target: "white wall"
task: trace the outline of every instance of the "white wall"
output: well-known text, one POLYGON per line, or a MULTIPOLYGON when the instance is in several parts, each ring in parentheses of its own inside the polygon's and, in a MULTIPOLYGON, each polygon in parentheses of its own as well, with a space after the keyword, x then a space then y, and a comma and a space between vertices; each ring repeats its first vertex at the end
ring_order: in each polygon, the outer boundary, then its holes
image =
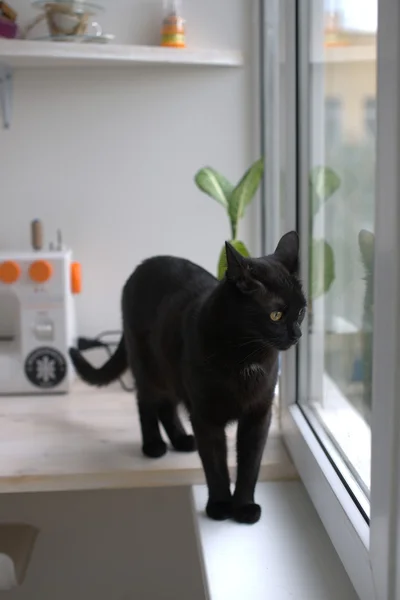
MULTIPOLYGON (((72 247, 84 270, 84 292, 77 300, 79 333, 89 335, 118 326, 121 284, 139 261, 158 252, 185 256, 214 271, 222 243, 229 235, 228 221, 221 207, 198 191, 192 181, 196 169, 208 163, 237 180, 251 161, 258 157, 255 70, 253 16, 255 3, 245 0, 185 0, 189 45, 241 49, 246 52, 246 68, 238 69, 150 67, 119 69, 28 70, 15 73, 13 119, 10 131, 0 130, 0 249, 27 248, 29 220, 41 217, 45 223, 47 240, 54 238, 56 228, 61 226, 65 242, 72 247)), ((199 567, 193 548, 193 529, 179 502, 176 511, 152 520, 158 509, 165 511, 161 496, 152 491, 135 506, 131 493, 79 495, 25 495, 1 499, 0 521, 25 519, 44 528, 25 586, 9 595, 10 599, 91 598, 157 600, 201 597, 199 567), (141 542, 146 544, 144 557, 135 569, 129 540, 138 554, 141 542), (168 528, 181 535, 181 546, 175 549, 164 535, 168 528), (165 558, 170 569, 164 589, 165 558), (149 532, 136 529, 142 518, 149 532), (155 557, 151 557, 148 540, 155 544, 155 557), (138 581, 142 592, 136 596, 134 583, 138 581), (82 587, 78 587, 79 576, 84 572, 82 587), (71 513, 81 511, 75 520, 71 513)), ((115 32, 120 43, 158 43, 160 1, 117 0, 109 2, 102 22, 105 30, 115 32)), ((258 251, 256 209, 253 214, 242 227, 241 236, 253 251, 258 251)), ((30 16, 27 0, 13 0, 25 23, 30 16)))
MULTIPOLYGON (((56 228, 61 226, 65 242, 73 248, 76 259, 82 263, 85 289, 77 301, 79 334, 91 334, 120 326, 120 291, 124 280, 143 258, 159 253, 185 256, 214 271, 222 243, 229 235, 228 220, 221 207, 198 191, 193 182, 195 170, 209 163, 236 180, 258 153, 255 105, 256 94, 253 22, 256 3, 248 0, 185 0, 184 6, 188 32, 188 44, 194 46, 243 49, 246 53, 246 67, 242 69, 156 67, 26 70, 15 73, 13 119, 10 131, 0 131, 1 206, 7 217, 0 220, 0 249, 26 247, 29 242, 29 221, 33 218, 44 219, 47 241, 54 239, 56 228)), ((105 30, 116 33, 118 43, 158 43, 161 1, 114 0, 106 3, 107 10, 100 20, 105 30)), ((241 228, 241 235, 253 251, 258 251, 255 209, 241 228)), ((14 1, 24 23, 36 14, 25 0, 14 1)), ((31 35, 39 35, 46 30, 40 28, 31 35)))

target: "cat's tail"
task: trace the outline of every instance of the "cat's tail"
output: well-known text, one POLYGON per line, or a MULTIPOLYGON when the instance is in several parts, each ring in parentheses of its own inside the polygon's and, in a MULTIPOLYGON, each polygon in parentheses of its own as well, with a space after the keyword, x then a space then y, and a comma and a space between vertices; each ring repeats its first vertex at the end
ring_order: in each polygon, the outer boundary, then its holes
POLYGON ((124 339, 122 336, 119 344, 115 352, 105 364, 99 368, 94 367, 88 362, 77 348, 70 348, 69 353, 73 364, 78 375, 87 383, 91 385, 101 386, 105 386, 118 379, 127 369, 127 357, 124 339))

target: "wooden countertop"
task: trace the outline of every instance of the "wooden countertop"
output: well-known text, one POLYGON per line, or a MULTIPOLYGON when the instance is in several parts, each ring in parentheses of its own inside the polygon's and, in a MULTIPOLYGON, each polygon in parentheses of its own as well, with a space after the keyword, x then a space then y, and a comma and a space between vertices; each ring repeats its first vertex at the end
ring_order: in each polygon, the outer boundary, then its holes
MULTIPOLYGON (((164 457, 154 460, 141 456, 139 421, 134 397, 117 386, 101 390, 77 384, 71 394, 59 396, 0 396, 0 493, 99 489, 203 484, 205 479, 197 453, 185 454, 169 451, 164 457)), ((277 427, 273 425, 263 460, 260 476, 260 480, 295 479, 297 474, 281 442, 277 427)), ((229 465, 235 465, 234 441, 235 437, 235 427, 229 429, 229 465)))

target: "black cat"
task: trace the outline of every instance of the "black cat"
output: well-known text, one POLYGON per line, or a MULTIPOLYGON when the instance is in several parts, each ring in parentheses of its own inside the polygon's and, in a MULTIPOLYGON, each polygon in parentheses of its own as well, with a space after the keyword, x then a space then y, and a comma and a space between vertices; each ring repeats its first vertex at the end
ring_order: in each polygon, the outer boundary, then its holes
POLYGON ((93 368, 76 349, 71 349, 71 357, 78 373, 88 384, 105 385, 116 379, 129 365, 135 379, 143 442, 143 453, 150 457, 160 457, 168 450, 160 432, 161 423, 175 450, 193 451, 197 445, 205 472, 209 493, 206 511, 209 517, 219 520, 231 518, 244 523, 255 523, 260 517, 261 509, 254 501, 254 492, 271 418, 271 411, 278 370, 278 353, 291 347, 301 336, 300 326, 305 313, 306 301, 297 275, 299 243, 297 233, 291 232, 283 236, 273 255, 257 259, 244 258, 227 242, 226 247, 228 265, 225 278, 220 282, 205 270, 187 260, 170 257, 155 257, 143 262, 128 279, 122 293, 123 337, 113 357, 100 369, 93 368), (237 476, 235 493, 231 494, 227 460, 225 428, 232 421, 238 421, 237 442, 237 476), (178 402, 183 402, 189 411, 195 437, 186 434, 177 412, 178 402))

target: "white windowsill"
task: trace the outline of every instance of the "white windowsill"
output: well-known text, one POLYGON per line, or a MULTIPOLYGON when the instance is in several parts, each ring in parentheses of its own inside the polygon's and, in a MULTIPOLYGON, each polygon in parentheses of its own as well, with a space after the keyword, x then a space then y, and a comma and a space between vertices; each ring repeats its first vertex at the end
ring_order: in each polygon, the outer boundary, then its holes
POLYGON ((371 430, 364 420, 343 394, 333 380, 324 372, 323 381, 323 406, 318 401, 312 405, 318 416, 331 435, 335 440, 342 453, 346 456, 357 472, 363 483, 366 488, 370 489, 371 442, 371 430))
POLYGON ((203 515, 207 494, 205 486, 197 486, 193 488, 194 503, 205 570, 211 600, 268 600, 357 600, 357 595, 301 482, 273 482, 258 484, 256 493, 257 501, 262 505, 263 513, 260 522, 252 526, 241 525, 231 522, 216 522, 208 519, 203 515))

